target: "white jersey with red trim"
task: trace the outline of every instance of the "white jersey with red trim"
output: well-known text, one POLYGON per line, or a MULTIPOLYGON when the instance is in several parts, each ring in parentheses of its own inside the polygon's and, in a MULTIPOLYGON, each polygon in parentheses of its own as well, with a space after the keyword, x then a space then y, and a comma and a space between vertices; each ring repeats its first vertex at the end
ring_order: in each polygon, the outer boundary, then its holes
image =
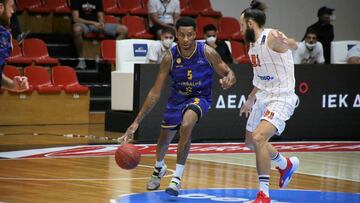
POLYGON ((268 38, 269 34, 272 29, 264 29, 260 36, 255 43, 250 43, 250 48, 248 53, 252 64, 254 76, 253 81, 253 85, 263 91, 267 93, 278 95, 283 94, 293 93, 295 88, 294 65, 291 49, 283 53, 279 53, 272 50, 268 45, 268 38))

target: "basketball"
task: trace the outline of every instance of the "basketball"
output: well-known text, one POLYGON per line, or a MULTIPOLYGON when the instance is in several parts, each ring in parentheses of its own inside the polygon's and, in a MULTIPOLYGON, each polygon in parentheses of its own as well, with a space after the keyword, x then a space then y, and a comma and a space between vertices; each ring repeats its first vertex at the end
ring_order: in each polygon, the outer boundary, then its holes
POLYGON ((128 170, 133 169, 139 164, 141 157, 141 155, 136 146, 131 144, 125 144, 118 147, 115 153, 115 160, 117 164, 120 168, 128 170))

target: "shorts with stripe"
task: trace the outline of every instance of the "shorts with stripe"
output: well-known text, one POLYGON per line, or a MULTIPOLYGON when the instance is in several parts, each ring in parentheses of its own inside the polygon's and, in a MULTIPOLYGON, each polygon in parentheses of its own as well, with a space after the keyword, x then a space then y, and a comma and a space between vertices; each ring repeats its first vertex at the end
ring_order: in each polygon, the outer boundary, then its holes
POLYGON ((192 98, 185 101, 181 103, 177 103, 171 102, 170 98, 166 106, 166 109, 163 116, 163 120, 161 124, 161 128, 165 129, 176 130, 180 127, 182 121, 183 115, 184 114, 186 110, 190 109, 197 113, 198 117, 198 121, 207 113, 211 105, 211 101, 205 98, 200 97, 198 98, 192 98))
POLYGON ((263 92, 258 92, 256 95, 256 101, 253 107, 249 117, 247 121, 246 130, 250 132, 253 132, 259 124, 261 120, 266 120, 276 127, 277 131, 276 134, 279 135, 284 131, 286 124, 285 122, 291 117, 296 107, 298 100, 298 96, 294 93, 290 93, 278 95, 277 96, 263 92))

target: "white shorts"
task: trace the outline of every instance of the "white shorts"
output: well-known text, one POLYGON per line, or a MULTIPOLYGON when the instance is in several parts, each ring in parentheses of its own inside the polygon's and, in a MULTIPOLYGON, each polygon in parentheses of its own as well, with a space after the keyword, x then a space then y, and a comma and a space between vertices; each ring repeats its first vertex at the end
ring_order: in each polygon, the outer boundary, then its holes
POLYGON ((275 126, 277 130, 276 134, 279 135, 284 131, 286 124, 285 122, 291 117, 297 104, 298 100, 298 96, 294 93, 283 94, 279 96, 275 96, 261 91, 256 94, 256 101, 253 107, 249 117, 247 121, 246 130, 252 133, 256 128, 261 120, 266 120, 275 126))

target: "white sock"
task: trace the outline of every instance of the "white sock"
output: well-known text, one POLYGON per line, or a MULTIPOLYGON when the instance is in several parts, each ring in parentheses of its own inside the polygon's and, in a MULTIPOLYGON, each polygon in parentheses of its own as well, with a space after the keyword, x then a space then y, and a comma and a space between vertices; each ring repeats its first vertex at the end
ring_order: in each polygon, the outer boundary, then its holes
POLYGON ((258 176, 259 180, 259 187, 260 191, 263 191, 266 195, 266 196, 270 197, 269 194, 269 184, 270 176, 268 175, 260 175, 258 176))
POLYGON ((284 169, 287 167, 287 159, 278 152, 279 153, 272 158, 272 159, 279 168, 283 170, 284 169))
POLYGON ((162 161, 156 161, 155 167, 159 168, 164 166, 164 160, 160 160, 162 161))
POLYGON ((185 166, 180 164, 176 164, 176 170, 174 174, 174 177, 177 177, 181 179, 183 174, 184 168, 185 166))

